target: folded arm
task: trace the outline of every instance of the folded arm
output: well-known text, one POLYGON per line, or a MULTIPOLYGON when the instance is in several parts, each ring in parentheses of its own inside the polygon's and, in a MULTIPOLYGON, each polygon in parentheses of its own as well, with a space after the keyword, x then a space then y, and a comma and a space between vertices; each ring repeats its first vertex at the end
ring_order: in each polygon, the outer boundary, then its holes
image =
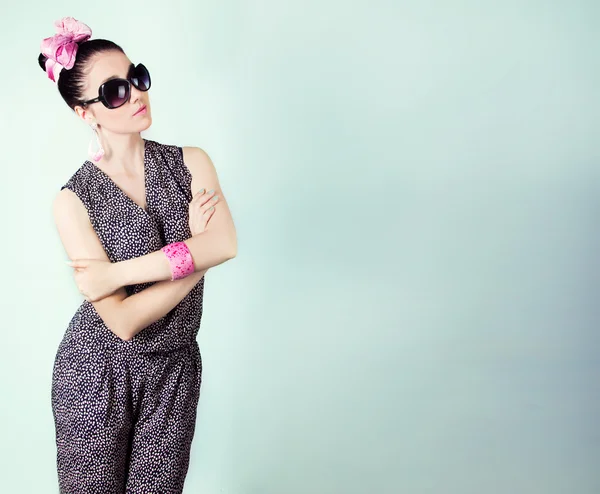
MULTIPOLYGON (((127 296, 124 286, 108 296, 95 302, 91 302, 94 307, 108 328, 123 340, 129 340, 143 329, 166 315, 184 298, 206 273, 207 269, 201 269, 181 280, 159 282, 136 294, 127 296)), ((53 204, 53 216, 63 245, 70 259, 83 258, 109 260, 91 223, 85 207, 75 193, 66 188, 59 192, 53 204)))
MULTIPOLYGON (((215 168, 210 158, 201 148, 193 147, 183 147, 184 161, 188 168, 192 177, 191 189, 193 194, 202 188, 209 190, 214 189, 220 200, 210 221, 210 227, 202 233, 195 235, 184 241, 189 249, 193 259, 196 273, 205 271, 235 257, 237 253, 237 236, 231 213, 219 182, 215 168)), ((149 254, 124 261, 115 264, 114 269, 116 280, 120 286, 129 285, 146 282, 171 280, 171 271, 169 262, 166 256, 161 250, 149 254)))

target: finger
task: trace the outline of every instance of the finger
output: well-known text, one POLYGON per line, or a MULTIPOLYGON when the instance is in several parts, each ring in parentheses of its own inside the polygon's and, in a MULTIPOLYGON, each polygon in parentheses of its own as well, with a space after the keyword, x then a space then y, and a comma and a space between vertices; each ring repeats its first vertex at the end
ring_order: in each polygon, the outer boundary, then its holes
POLYGON ((199 202, 197 205, 198 209, 202 214, 212 206, 219 202, 219 197, 220 196, 216 195, 211 198, 203 202, 199 202))
POLYGON ((204 200, 208 197, 212 196, 215 192, 213 191, 206 192, 206 188, 202 188, 195 194, 194 195, 191 202, 195 203, 200 202, 204 202, 204 200))
POLYGON ((208 219, 214 214, 215 208, 214 206, 211 206, 208 210, 203 213, 203 216, 208 219))
POLYGON ((200 207, 202 212, 206 212, 209 208, 214 207, 219 201, 219 197, 220 196, 216 195, 200 207))
POLYGON ((206 203, 211 200, 211 198, 217 193, 212 189, 207 192, 203 194, 201 194, 195 199, 195 203, 200 203, 198 204, 202 205, 206 203))

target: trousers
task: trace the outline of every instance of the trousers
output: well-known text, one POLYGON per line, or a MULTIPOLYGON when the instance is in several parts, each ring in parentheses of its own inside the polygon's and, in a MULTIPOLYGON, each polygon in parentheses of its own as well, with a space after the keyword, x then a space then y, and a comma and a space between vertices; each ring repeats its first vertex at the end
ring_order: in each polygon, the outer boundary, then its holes
POLYGON ((51 399, 56 435, 58 484, 62 494, 178 494, 182 492, 189 465, 190 453, 195 427, 202 375, 202 361, 197 343, 166 352, 140 353, 129 352, 123 349, 99 348, 62 340, 53 365, 51 399))

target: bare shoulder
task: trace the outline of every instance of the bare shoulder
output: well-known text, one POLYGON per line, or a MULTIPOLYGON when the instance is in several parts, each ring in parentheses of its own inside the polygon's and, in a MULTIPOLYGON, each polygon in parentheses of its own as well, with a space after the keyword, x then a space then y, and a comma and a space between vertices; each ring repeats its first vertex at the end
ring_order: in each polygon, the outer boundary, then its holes
POLYGON ((54 219, 57 225, 75 219, 79 222, 83 221, 84 223, 89 220, 86 208, 77 195, 73 191, 68 188, 64 188, 57 193, 53 201, 53 213, 54 219))
POLYGON ((199 147, 190 146, 182 147, 184 162, 188 168, 192 177, 192 189, 196 190, 202 187, 215 189, 216 190, 220 188, 216 170, 212 161, 206 151, 199 147))
MULTIPOLYGON (((91 257, 89 248, 90 240, 94 241, 94 236, 97 242, 97 237, 93 228, 86 208, 77 195, 71 189, 65 188, 57 193, 53 202, 53 215, 55 224, 61 240, 70 259, 91 257)), ((91 250, 94 254, 99 254, 95 244, 91 250)))

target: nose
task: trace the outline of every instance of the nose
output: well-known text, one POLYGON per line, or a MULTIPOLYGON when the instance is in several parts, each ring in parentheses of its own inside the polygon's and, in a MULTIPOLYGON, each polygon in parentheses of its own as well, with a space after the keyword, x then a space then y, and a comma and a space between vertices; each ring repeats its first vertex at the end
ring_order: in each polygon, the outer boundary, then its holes
POLYGON ((138 102, 142 99, 142 91, 138 90, 133 84, 130 84, 130 103, 134 103, 134 104, 138 102))

